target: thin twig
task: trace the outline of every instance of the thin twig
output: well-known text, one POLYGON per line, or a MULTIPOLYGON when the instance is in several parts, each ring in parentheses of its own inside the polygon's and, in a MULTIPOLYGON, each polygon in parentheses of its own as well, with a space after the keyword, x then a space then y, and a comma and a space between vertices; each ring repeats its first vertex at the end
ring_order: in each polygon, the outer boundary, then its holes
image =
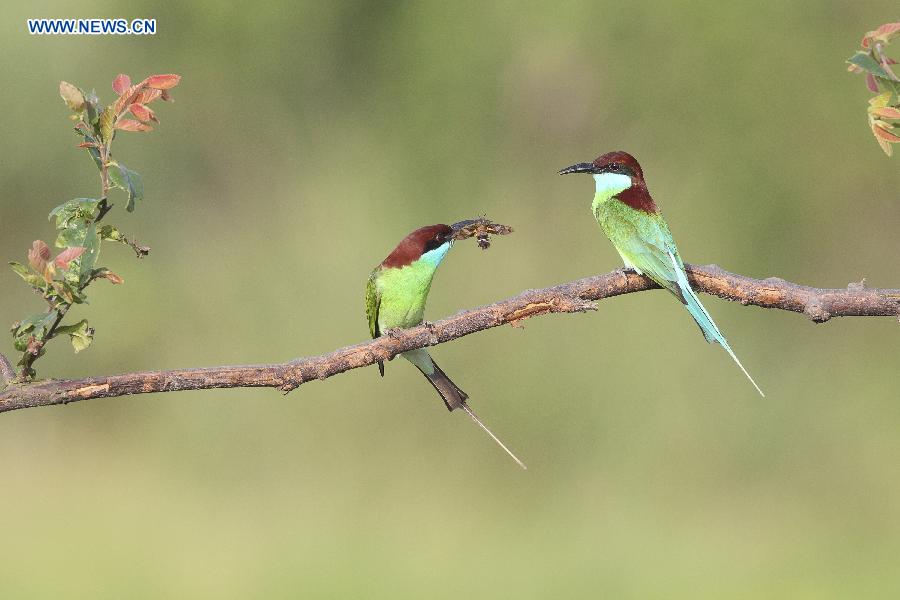
MULTIPOLYGON (((0 412, 32 407, 54 405, 90 399, 146 393, 218 388, 253 387, 272 387, 287 392, 310 380, 321 379, 389 359, 405 351, 446 342, 480 331, 506 324, 516 325, 524 319, 544 314, 585 312, 596 308, 594 301, 625 294, 654 289, 659 286, 643 276, 620 270, 544 289, 527 290, 516 296, 493 304, 464 311, 439 321, 396 332, 368 342, 342 348, 328 354, 274 364, 231 366, 144 372, 71 380, 50 380, 24 384, 12 384, 0 393, 0 412)), ((900 289, 872 289, 856 282, 843 289, 820 289, 794 284, 778 278, 759 280, 727 272, 715 265, 700 266, 686 265, 691 284, 697 290, 748 305, 798 312, 818 323, 840 316, 899 316, 900 312, 900 289)))
MULTIPOLYGON (((34 350, 30 345, 23 355, 22 366, 18 380, 29 381, 34 375, 33 364, 41 357, 41 347, 56 336, 56 332, 71 305, 61 303, 55 306, 51 305, 48 312, 57 311, 57 315, 53 323, 46 330, 41 338, 36 341, 34 350)), ((111 138, 99 146, 100 161, 101 199, 98 205, 97 217, 87 227, 94 227, 114 205, 107 203, 110 190, 109 167, 108 163, 110 158, 109 150, 112 142, 111 138)), ((140 259, 150 251, 148 247, 142 256, 141 250, 136 244, 125 239, 126 243, 131 246, 140 259)), ((77 288, 80 293, 95 278, 91 278, 77 288)))
POLYGON ((7 357, 4 354, 0 353, 0 378, 3 384, 7 384, 11 382, 15 379, 16 375, 15 371, 7 357))

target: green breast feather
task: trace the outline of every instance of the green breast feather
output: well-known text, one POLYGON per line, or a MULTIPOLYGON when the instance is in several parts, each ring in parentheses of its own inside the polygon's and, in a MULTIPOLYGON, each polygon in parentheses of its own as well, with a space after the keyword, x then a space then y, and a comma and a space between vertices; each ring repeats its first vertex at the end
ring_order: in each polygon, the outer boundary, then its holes
POLYGON ((422 261, 418 261, 400 268, 387 268, 379 267, 374 270, 367 283, 366 292, 366 313, 368 318, 370 334, 373 338, 379 336, 388 329, 413 327, 421 323, 424 317, 425 305, 435 271, 436 266, 422 261))
POLYGON ((409 328, 422 323, 427 298, 435 271, 435 266, 420 260, 404 267, 382 269, 375 279, 376 295, 378 299, 377 324, 381 331, 392 328, 409 328))

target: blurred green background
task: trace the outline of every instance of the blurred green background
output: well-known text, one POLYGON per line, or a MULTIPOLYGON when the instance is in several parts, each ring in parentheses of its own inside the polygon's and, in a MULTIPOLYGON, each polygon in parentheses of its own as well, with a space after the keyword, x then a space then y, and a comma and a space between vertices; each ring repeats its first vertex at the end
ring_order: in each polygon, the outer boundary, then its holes
MULTIPOLYGON (((811 285, 841 287, 865 277, 871 286, 899 287, 900 163, 883 156, 866 126, 864 82, 844 70, 864 31, 897 18, 895 2, 690 3, 556 2, 552 3, 134 2, 87 1, 72 5, 42 1, 3 8, 0 75, 7 139, 0 163, 0 258, 20 261, 33 239, 54 236, 45 215, 64 199, 97 194, 97 172, 77 144, 56 88, 61 78, 111 98, 115 74, 181 73, 174 104, 154 104, 163 124, 150 135, 120 134, 116 155, 144 176, 147 200, 131 215, 119 204, 106 219, 154 248, 142 263, 122 247, 106 246, 101 262, 126 278, 123 287, 98 283, 76 318, 88 317, 98 333, 93 347, 77 356, 59 339, 37 365, 41 376, 68 377, 149 369, 274 361, 315 354, 366 339, 363 287, 370 270, 414 227, 486 214, 517 229, 483 254, 474 243, 459 244, 437 274, 426 315, 432 319, 539 287, 612 270, 621 262, 590 216, 591 180, 556 177, 556 169, 615 148, 637 155, 686 259, 758 277, 777 276, 811 285), (152 17, 159 21, 156 37, 29 36, 28 17, 152 17)), ((0 415, 0 598, 548 598, 896 598, 900 592, 900 383, 897 377, 897 322, 890 319, 841 319, 816 327, 801 316, 704 298, 707 307, 769 397, 761 400, 722 350, 705 343, 683 308, 662 292, 605 300, 595 314, 546 317, 439 346, 433 353, 485 419, 531 467, 523 473, 462 414, 449 414, 412 366, 394 361, 382 381, 371 367, 282 395, 272 390, 209 391, 104 400, 0 415)), ((40 301, 6 268, 0 270, 0 323, 10 323, 40 309, 40 301)))

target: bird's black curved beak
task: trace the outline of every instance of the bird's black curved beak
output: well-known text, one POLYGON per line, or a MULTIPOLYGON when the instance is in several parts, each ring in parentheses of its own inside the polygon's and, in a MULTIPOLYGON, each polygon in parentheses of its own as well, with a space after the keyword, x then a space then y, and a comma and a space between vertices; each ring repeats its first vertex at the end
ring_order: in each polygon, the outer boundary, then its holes
POLYGON ((558 171, 558 175, 562 175, 576 173, 591 173, 594 171, 594 167, 593 163, 579 163, 569 166, 558 171))

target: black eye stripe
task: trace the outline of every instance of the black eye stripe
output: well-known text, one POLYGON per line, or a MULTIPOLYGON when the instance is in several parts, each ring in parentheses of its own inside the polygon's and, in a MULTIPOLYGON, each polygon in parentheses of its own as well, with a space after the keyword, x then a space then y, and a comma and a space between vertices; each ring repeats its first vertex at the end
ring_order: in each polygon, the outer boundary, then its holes
POLYGON ((602 171, 607 172, 632 176, 634 175, 633 171, 627 166, 622 164, 616 163, 609 163, 602 168, 602 171))
POLYGON ((444 239, 431 239, 426 242, 425 247, 425 252, 433 250, 439 247, 444 243, 444 239))

